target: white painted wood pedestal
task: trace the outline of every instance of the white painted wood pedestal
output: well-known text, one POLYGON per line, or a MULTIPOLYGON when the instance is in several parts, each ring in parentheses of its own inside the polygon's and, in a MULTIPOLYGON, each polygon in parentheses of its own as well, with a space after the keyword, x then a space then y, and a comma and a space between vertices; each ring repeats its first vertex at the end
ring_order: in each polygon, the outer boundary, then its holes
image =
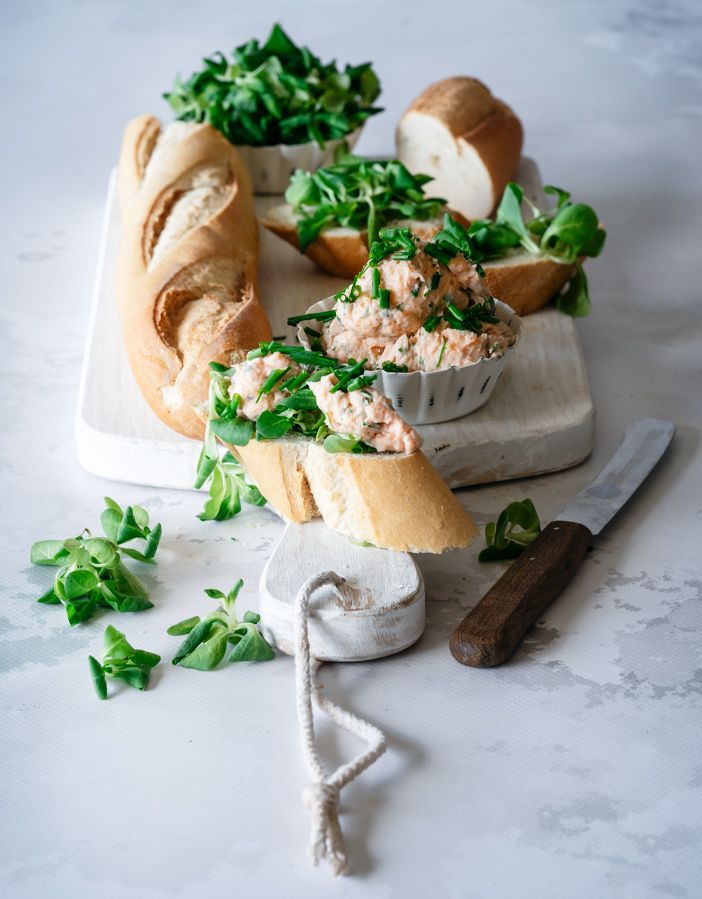
POLYGON ((260 608, 265 636, 285 653, 294 654, 294 598, 304 581, 321 571, 331 570, 346 580, 338 591, 328 587, 317 590, 310 606, 309 632, 312 655, 321 661, 362 661, 393 654, 406 648, 418 640, 424 629, 424 584, 417 565, 409 554, 355 545, 346 538, 329 530, 319 519, 301 525, 288 524, 263 571, 260 580, 260 608))

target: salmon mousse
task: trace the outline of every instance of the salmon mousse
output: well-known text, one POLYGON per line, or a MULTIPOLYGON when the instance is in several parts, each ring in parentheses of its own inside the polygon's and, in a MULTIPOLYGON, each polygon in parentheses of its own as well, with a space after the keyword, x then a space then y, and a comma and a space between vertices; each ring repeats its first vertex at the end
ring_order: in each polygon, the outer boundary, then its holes
POLYGON ((346 362, 297 346, 287 346, 271 341, 250 352, 245 360, 228 368, 220 363, 210 363, 211 380, 206 441, 219 437, 223 442, 236 446, 245 446, 251 439, 267 440, 296 435, 320 441, 329 452, 378 453, 413 453, 420 449, 423 438, 394 409, 387 397, 373 386, 376 375, 363 372, 368 360, 346 362))
POLYGON ((443 229, 427 242, 407 228, 384 229, 370 248, 369 260, 346 290, 337 294, 332 309, 288 319, 290 325, 313 319, 322 324, 320 329, 304 328, 311 346, 344 363, 364 358, 367 368, 398 372, 435 371, 472 365, 484 359, 501 357, 516 343, 516 333, 495 315, 495 302, 484 284, 482 267, 470 255, 475 251, 466 229, 447 216, 443 229))

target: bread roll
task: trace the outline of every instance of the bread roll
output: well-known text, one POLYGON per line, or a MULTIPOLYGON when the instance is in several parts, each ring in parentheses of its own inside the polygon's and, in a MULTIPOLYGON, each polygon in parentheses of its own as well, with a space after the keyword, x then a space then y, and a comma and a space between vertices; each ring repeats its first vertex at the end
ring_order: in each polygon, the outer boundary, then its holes
POLYGON ((208 363, 213 360, 233 365, 262 340, 271 339, 270 327, 257 293, 258 233, 249 176, 235 148, 210 125, 176 122, 163 129, 154 117, 146 115, 129 122, 124 135, 119 167, 119 190, 122 221, 122 243, 117 275, 117 296, 131 368, 149 405, 168 426, 189 437, 201 439, 204 432, 202 418, 193 411, 206 403, 209 383, 208 363))
POLYGON ((469 545, 478 532, 473 521, 422 453, 402 454, 385 453, 377 454, 329 453, 319 444, 305 438, 294 437, 268 441, 251 441, 244 447, 229 447, 239 458, 271 506, 286 519, 299 523, 321 516, 328 527, 358 542, 366 542, 378 547, 400 551, 437 553, 469 545))
POLYGON ((411 172, 423 172, 433 177, 432 193, 446 198, 449 206, 471 220, 489 216, 497 205, 507 183, 515 177, 522 149, 523 133, 520 121, 507 105, 494 97, 486 86, 476 79, 465 77, 452 77, 431 85, 411 104, 399 121, 396 133, 397 156, 411 172))

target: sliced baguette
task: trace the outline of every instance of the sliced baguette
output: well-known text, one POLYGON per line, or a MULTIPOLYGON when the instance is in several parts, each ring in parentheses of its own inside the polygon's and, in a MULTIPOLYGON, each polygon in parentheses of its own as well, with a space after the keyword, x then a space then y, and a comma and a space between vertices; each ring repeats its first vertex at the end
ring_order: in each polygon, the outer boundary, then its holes
MULTIPOLYGON (((344 227, 333 227, 323 231, 307 249, 304 254, 325 271, 338 277, 353 278, 368 260, 367 232, 344 227)), ((297 218, 291 205, 283 204, 268 210, 260 220, 263 226, 299 250, 299 242, 297 232, 297 218)), ((418 235, 427 239, 441 229, 444 215, 438 218, 425 221, 405 220, 393 222, 393 226, 408 226, 418 235)))
POLYGON ((486 284, 491 295, 509 305, 518 315, 523 316, 534 312, 548 304, 574 275, 578 265, 558 263, 546 258, 534 256, 525 250, 488 263, 483 263, 486 284))
POLYGON ((493 96, 489 89, 477 79, 465 77, 452 77, 430 85, 408 108, 399 121, 396 132, 397 156, 411 172, 422 172, 433 176, 432 193, 446 198, 449 206, 471 220, 489 216, 497 204, 507 183, 515 177, 522 149, 523 133, 520 121, 507 105, 493 96))
POLYGON ((119 186, 122 221, 122 244, 118 266, 116 291, 130 364, 140 388, 152 409, 166 424, 188 437, 201 438, 205 427, 194 409, 206 402, 209 382, 208 363, 214 359, 229 365, 244 357, 246 351, 272 335, 257 293, 258 231, 248 173, 234 147, 211 126, 177 122, 162 131, 158 120, 146 114, 130 122, 124 133, 119 170, 119 186))
MULTIPOLYGON (((575 272, 575 265, 560 264, 545 258, 533 256, 526 251, 512 252, 504 258, 483 264, 487 286, 491 294, 513 308, 518 315, 523 316, 542 308, 559 292, 575 272)), ((324 270, 339 277, 352 278, 367 261, 368 255, 365 233, 353 229, 337 227, 324 231, 306 251, 306 255, 324 270)), ((290 205, 285 204, 271 208, 262 220, 264 226, 293 246, 299 248, 296 227, 296 217, 290 205)), ((429 239, 442 225, 442 221, 438 219, 424 222, 404 222, 417 233, 429 239)))
POLYGON ((299 523, 321 516, 328 527, 354 540, 397 551, 437 553, 469 545, 478 533, 475 524, 422 453, 363 455, 327 452, 322 446, 304 438, 284 438, 271 441, 252 441, 245 447, 229 447, 239 458, 267 500, 284 518, 299 523))

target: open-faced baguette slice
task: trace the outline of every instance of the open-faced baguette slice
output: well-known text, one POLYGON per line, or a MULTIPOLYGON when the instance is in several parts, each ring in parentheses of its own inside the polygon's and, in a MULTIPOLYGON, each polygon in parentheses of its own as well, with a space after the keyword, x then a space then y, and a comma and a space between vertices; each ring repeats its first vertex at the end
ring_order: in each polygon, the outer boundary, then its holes
POLYGON ((478 80, 466 77, 453 77, 430 85, 408 108, 399 121, 396 132, 397 156, 411 172, 422 172, 432 176, 432 193, 446 198, 449 206, 470 220, 487 217, 493 211, 507 183, 515 177, 521 153, 523 133, 520 121, 507 105, 493 96, 488 88, 478 80))
POLYGON ((544 257, 535 256, 524 250, 511 253, 503 258, 482 263, 485 273, 485 281, 491 295, 501 300, 513 309, 520 317, 534 312, 548 304, 562 289, 575 273, 577 265, 556 262, 544 257))
POLYGON ((249 176, 235 148, 210 125, 175 122, 162 131, 158 120, 146 114, 130 122, 124 134, 119 170, 122 242, 117 275, 117 295, 130 364, 148 404, 166 424, 188 437, 201 438, 204 431, 202 420, 193 410, 206 402, 209 382, 208 363, 214 359, 230 365, 244 357, 246 351, 272 335, 257 294, 258 233, 249 176))
MULTIPOLYGON (((554 262, 544 257, 535 256, 525 251, 511 251, 504 258, 482 263, 488 289, 493 296, 507 304, 520 316, 526 315, 543 307, 559 292, 575 272, 575 265, 554 262)), ((368 255, 365 232, 348 228, 336 227, 325 230, 307 249, 306 255, 324 270, 339 277, 352 278, 367 261, 368 255)), ((298 249, 299 245, 296 228, 296 218, 290 205, 285 204, 271 208, 262 219, 262 225, 298 249)), ((442 227, 443 220, 396 223, 411 227, 414 233, 427 239, 442 227)))
POLYGON ((286 519, 299 523, 321 516, 328 527, 356 541, 398 551, 440 553, 448 549, 466 547, 478 533, 475 524, 422 453, 402 454, 385 453, 377 454, 329 453, 319 444, 304 438, 294 437, 267 441, 251 441, 244 447, 231 447, 270 504, 286 519))
MULTIPOLYGON (((353 278, 368 260, 367 232, 339 226, 324 230, 306 250, 305 255, 325 271, 333 275, 346 278, 353 278)), ((291 205, 283 204, 270 208, 261 219, 261 224, 269 230, 298 249, 297 218, 291 205)), ((393 227, 409 226, 416 235, 428 239, 442 228, 443 216, 425 221, 415 221, 405 220, 393 222, 393 227)))

